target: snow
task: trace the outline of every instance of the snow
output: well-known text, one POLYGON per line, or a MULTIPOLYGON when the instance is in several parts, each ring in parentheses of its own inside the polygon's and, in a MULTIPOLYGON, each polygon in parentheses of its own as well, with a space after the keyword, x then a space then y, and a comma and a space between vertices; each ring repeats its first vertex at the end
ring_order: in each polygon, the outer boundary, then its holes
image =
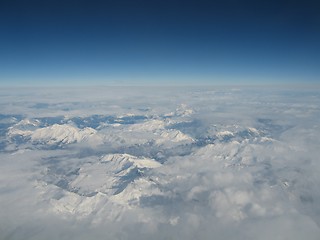
MULTIPOLYGON (((23 120, 17 124, 9 129, 8 134, 9 138, 13 136, 18 135, 25 137, 29 137, 33 142, 37 143, 53 144, 60 143, 67 144, 84 141, 88 141, 95 136, 96 136, 97 132, 94 128, 87 127, 83 129, 80 129, 74 126, 67 124, 54 124, 50 126, 46 127, 30 129, 30 127, 25 127, 30 125, 34 127, 39 126, 38 121, 31 122, 30 120, 23 120), (23 127, 21 130, 21 125, 23 127)), ((97 136, 94 141, 98 144, 103 140, 97 136)))
POLYGON ((38 120, 34 120, 28 119, 26 118, 13 125, 12 127, 9 127, 7 135, 10 136, 20 135, 26 137, 31 135, 35 129, 37 129, 40 123, 38 120))
POLYGON ((219 137, 231 136, 235 136, 234 135, 232 132, 228 131, 220 131, 222 132, 218 132, 216 135, 219 137))
POLYGON ((64 125, 54 124, 54 125, 47 127, 38 129, 34 131, 31 135, 32 142, 33 141, 44 141, 48 143, 49 144, 60 142, 68 144, 76 142, 79 142, 89 138, 93 135, 96 134, 96 130, 89 128, 79 129, 73 126, 65 124, 64 125))
POLYGON ((161 166, 161 164, 152 159, 141 157, 143 158, 138 158, 138 157, 127 154, 111 154, 104 156, 101 160, 102 164, 104 162, 115 162, 118 164, 123 166, 129 162, 133 163, 133 165, 139 168, 155 168, 161 166))

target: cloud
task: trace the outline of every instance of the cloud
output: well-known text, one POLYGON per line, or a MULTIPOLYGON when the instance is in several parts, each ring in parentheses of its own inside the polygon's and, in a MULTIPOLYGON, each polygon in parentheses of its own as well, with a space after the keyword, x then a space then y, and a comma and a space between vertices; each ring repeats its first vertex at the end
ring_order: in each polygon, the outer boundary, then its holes
POLYGON ((318 188, 320 182, 319 141, 320 93, 312 91, 306 92, 277 90, 241 89, 234 91, 224 88, 145 89, 111 88, 95 89, 40 89, 20 89, 0 95, 2 111, 0 122, 0 128, 3 134, 0 139, 0 207, 0 230, 4 239, 151 239, 213 239, 276 239, 317 239, 320 234, 320 192, 318 188))

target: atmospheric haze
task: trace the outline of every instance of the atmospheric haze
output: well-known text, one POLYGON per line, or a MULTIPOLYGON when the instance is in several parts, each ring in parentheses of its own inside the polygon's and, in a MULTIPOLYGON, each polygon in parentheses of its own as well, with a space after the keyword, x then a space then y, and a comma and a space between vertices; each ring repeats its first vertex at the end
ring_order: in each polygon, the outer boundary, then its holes
POLYGON ((320 233, 320 148, 320 92, 318 88, 308 89, 229 87, 160 87, 103 87, 99 88, 9 88, 0 90, 0 225, 1 239, 211 239, 319 239, 320 233))

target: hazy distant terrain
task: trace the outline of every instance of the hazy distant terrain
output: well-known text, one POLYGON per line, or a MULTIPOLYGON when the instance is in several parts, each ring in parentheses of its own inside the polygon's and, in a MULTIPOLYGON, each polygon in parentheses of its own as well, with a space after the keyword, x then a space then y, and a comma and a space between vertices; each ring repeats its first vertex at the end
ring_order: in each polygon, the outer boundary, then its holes
POLYGON ((320 93, 319 89, 227 88, 201 87, 175 88, 102 87, 73 89, 69 88, 7 88, 0 91, 0 239, 315 239, 319 239, 320 233, 320 93))

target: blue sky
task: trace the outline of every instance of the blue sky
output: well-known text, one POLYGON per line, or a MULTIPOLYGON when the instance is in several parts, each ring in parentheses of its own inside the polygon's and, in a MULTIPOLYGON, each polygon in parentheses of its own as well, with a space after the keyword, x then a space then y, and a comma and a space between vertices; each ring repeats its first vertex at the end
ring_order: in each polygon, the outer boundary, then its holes
POLYGON ((320 8, 315 1, 238 1, 234 0, 224 1, 138 1, 91 1, 79 0, 13 1, 0 2, 0 80, 2 85, 160 85, 234 84, 315 83, 320 82, 320 8))

